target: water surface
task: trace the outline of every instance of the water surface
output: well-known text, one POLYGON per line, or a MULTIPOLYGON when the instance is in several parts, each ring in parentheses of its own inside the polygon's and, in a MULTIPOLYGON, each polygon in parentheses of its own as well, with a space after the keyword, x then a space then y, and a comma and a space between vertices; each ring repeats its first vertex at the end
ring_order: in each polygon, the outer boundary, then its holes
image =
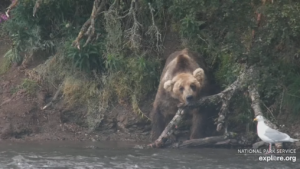
POLYGON ((50 168, 65 169, 69 168, 80 169, 151 169, 201 169, 274 169, 300 169, 299 156, 296 162, 287 161, 289 162, 262 162, 258 160, 260 155, 242 154, 238 154, 236 149, 212 149, 208 148, 194 149, 142 149, 134 148, 134 143, 101 142, 87 143, 72 143, 68 142, 42 143, 10 143, 0 142, 0 168, 21 169, 31 169, 50 168))

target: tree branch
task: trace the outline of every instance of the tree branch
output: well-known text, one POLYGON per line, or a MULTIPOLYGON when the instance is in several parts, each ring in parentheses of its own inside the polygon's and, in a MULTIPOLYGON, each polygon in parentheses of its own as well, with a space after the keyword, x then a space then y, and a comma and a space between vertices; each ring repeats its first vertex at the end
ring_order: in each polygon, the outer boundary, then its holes
POLYGON ((168 138, 174 133, 175 126, 183 119, 183 115, 185 114, 185 110, 183 109, 179 109, 172 120, 170 122, 166 127, 158 139, 153 143, 149 145, 150 147, 155 148, 159 148, 163 147, 168 138))
POLYGON ((95 23, 95 19, 100 13, 100 11, 102 11, 105 5, 106 1, 107 0, 102 0, 101 4, 99 6, 100 0, 94 0, 93 9, 90 18, 85 22, 80 31, 77 37, 73 42, 72 45, 77 48, 80 49, 80 45, 79 41, 81 40, 84 35, 88 36, 88 38, 85 44, 83 45, 85 46, 90 42, 95 33, 95 29, 94 25, 95 23))
POLYGON ((33 17, 35 17, 35 15, 37 11, 37 10, 40 6, 40 4, 42 0, 37 0, 33 9, 33 17))
MULTIPOLYGON (((181 107, 168 125, 157 140, 149 146, 158 148, 164 146, 164 144, 174 131, 175 127, 183 118, 184 112, 191 108, 206 106, 212 105, 216 106, 221 104, 221 108, 219 114, 216 124, 217 124, 217 131, 220 131, 223 127, 224 122, 225 124, 227 113, 228 115, 228 109, 229 103, 232 97, 237 90, 245 90, 247 85, 248 87, 248 91, 252 102, 251 106, 253 110, 255 116, 262 115, 262 111, 260 105, 260 99, 257 87, 253 81, 257 76, 257 72, 253 66, 248 68, 243 69, 240 74, 236 81, 234 82, 221 92, 217 94, 201 98, 200 100, 193 105, 181 107), (248 86, 249 80, 252 80, 250 85, 248 86)), ((221 136, 217 136, 213 137, 209 137, 201 139, 189 140, 185 141, 182 143, 178 143, 177 147, 185 147, 205 145, 209 145, 214 144, 218 142, 228 142, 228 138, 221 136)), ((275 129, 278 129, 277 126, 268 120, 266 120, 266 124, 275 129)), ((232 136, 227 131, 226 125, 225 128, 225 136, 232 136)), ((282 146, 282 143, 277 143, 276 146, 282 146)), ((260 142, 259 144, 255 144, 255 146, 262 144, 260 142)))
MULTIPOLYGON (((199 107, 209 104, 213 103, 215 105, 222 103, 222 105, 219 113, 218 114, 219 116, 217 120, 216 121, 217 127, 216 131, 221 131, 221 129, 223 129, 226 117, 228 113, 228 109, 229 103, 232 97, 235 93, 236 91, 240 90, 244 87, 247 82, 246 80, 249 75, 250 74, 249 69, 244 68, 241 72, 239 76, 235 82, 234 82, 221 92, 217 94, 201 98, 197 103, 191 106, 192 107, 199 107)), ((227 129, 225 125, 225 134, 227 131, 227 129)))
POLYGON ((9 15, 10 11, 18 5, 18 0, 13 0, 12 2, 7 9, 6 14, 6 15, 9 19, 10 16, 9 15))
MULTIPOLYGON (((150 147, 156 148, 163 147, 166 141, 171 135, 174 131, 174 126, 176 126, 183 118, 184 112, 188 109, 202 106, 211 104, 216 105, 222 103, 222 107, 217 122, 217 131, 221 130, 227 114, 228 108, 228 103, 235 92, 242 87, 242 83, 244 83, 245 79, 245 71, 242 71, 240 75, 234 83, 233 83, 220 93, 213 95, 201 98, 198 102, 193 105, 183 107, 178 110, 176 114, 173 118, 172 120, 167 126, 160 136, 154 143, 150 144, 150 147)), ((219 138, 216 140, 221 141, 225 141, 219 138)), ((225 134, 227 134, 227 130, 225 130, 225 134)), ((188 144, 194 144, 192 143, 185 143, 188 144)), ((211 139, 214 140, 215 138, 211 139)))
POLYGON ((158 51, 162 48, 161 47, 159 44, 161 41, 162 43, 161 34, 158 28, 155 23, 154 16, 154 11, 155 11, 153 7, 152 7, 150 3, 148 3, 149 9, 151 14, 152 24, 149 28, 147 32, 146 31, 146 35, 150 35, 150 36, 153 40, 153 35, 156 39, 156 47, 158 51))
POLYGON ((57 98, 60 93, 61 93, 62 89, 62 84, 60 84, 54 96, 49 103, 45 105, 42 109, 43 110, 47 109, 50 105, 52 105, 54 101, 56 101, 57 98))
MULTIPOLYGON (((228 109, 229 103, 235 92, 239 90, 244 90, 246 85, 251 77, 255 76, 253 66, 248 68, 244 68, 235 82, 234 82, 221 92, 217 94, 201 98, 198 102, 193 105, 183 107, 179 109, 174 117, 170 123, 165 129, 162 133, 160 137, 152 144, 149 145, 152 147, 163 147, 165 142, 170 136, 173 132, 175 124, 176 126, 182 119, 183 113, 186 109, 204 106, 212 105, 216 106, 221 104, 221 108, 220 110, 218 119, 216 120, 217 128, 216 130, 219 131, 223 128, 226 121, 226 117, 228 113, 228 109)), ((262 114, 262 112, 258 104, 259 95, 256 88, 249 86, 249 91, 252 101, 252 107, 254 111, 255 115, 262 114)), ((219 137, 206 138, 200 140, 196 140, 192 141, 193 140, 185 141, 182 146, 198 144, 212 144, 215 140, 220 141, 226 141, 220 138, 224 136, 217 136, 219 137)), ((228 135, 227 126, 225 126, 225 135, 228 135)))
MULTIPOLYGON (((262 110, 260 106, 260 101, 261 103, 260 97, 258 92, 257 87, 255 84, 251 84, 248 88, 248 91, 252 102, 251 106, 253 110, 254 114, 255 117, 259 115, 263 115, 262 110)), ((267 119, 265 119, 265 123, 270 127, 278 130, 278 127, 270 121, 267 119)), ((257 72, 252 68, 250 68, 251 76, 252 77, 257 77, 257 72)), ((275 144, 277 147, 281 147, 282 145, 282 143, 277 143, 275 144)), ((260 145, 258 143, 254 145, 260 145)))
POLYGON ((131 6, 128 13, 124 16, 122 17, 130 16, 130 14, 133 19, 133 23, 132 27, 127 30, 125 30, 125 37, 128 38, 129 38, 128 44, 131 44, 131 47, 135 49, 138 49, 140 45, 141 37, 139 33, 138 32, 141 26, 142 26, 138 21, 136 15, 136 7, 138 7, 134 4, 136 4, 136 0, 132 0, 131 2, 131 6))

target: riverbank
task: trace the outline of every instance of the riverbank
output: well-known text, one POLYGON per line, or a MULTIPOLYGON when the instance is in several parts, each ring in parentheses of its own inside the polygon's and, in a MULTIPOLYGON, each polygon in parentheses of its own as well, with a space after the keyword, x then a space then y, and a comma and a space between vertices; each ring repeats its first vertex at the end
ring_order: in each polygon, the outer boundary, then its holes
MULTIPOLYGON (((55 93, 39 83, 32 81, 31 76, 28 72, 32 72, 38 65, 43 64, 45 60, 41 59, 36 59, 30 62, 24 67, 24 65, 10 65, 4 74, 0 75, 0 139, 18 142, 37 141, 114 141, 149 142, 150 134, 150 122, 146 117, 149 117, 155 93, 152 93, 146 100, 142 101, 140 107, 142 112, 145 112, 145 117, 135 114, 130 106, 117 104, 113 107, 103 116, 100 124, 93 130, 89 129, 86 122, 87 114, 87 109, 84 105, 68 106, 64 103, 63 99, 59 99, 47 109, 42 109, 53 97, 55 93)), ((284 128, 284 132, 288 132, 293 138, 299 138, 300 125, 293 123, 284 128)), ((166 40, 166 50, 164 55, 167 55, 178 48, 180 44, 174 45, 174 39, 171 38, 166 40)), ((5 63, 4 55, 10 48, 10 43, 2 41, 0 47, 0 63, 5 63)), ((295 145, 299 149, 300 143, 295 145)))

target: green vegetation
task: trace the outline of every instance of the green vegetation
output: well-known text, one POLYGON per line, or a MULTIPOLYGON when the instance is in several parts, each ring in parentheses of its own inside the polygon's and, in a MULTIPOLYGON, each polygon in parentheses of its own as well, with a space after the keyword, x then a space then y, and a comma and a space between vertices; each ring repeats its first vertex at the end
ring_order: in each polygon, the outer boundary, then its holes
POLYGON ((36 81, 29 79, 25 78, 20 85, 16 86, 12 88, 11 89, 11 94, 16 94, 14 93, 20 92, 25 93, 30 96, 34 96, 35 95, 37 90, 39 87, 39 86, 36 81))
POLYGON ((19 89, 23 89, 25 90, 27 94, 34 95, 36 91, 39 87, 37 83, 37 82, 34 81, 29 79, 23 79, 23 81, 19 87, 19 89))
POLYGON ((6 55, 7 57, 9 53, 10 55, 11 50, 9 50, 6 54, 2 60, 2 62, 0 64, 0 75, 1 75, 7 72, 9 69, 11 65, 11 62, 9 58, 5 57, 6 55))
MULTIPOLYGON (((180 35, 185 44, 184 45, 202 54, 205 58, 219 85, 224 88, 235 80, 242 65, 255 65, 259 72, 259 77, 255 78, 264 107, 275 116, 286 114, 291 114, 295 117, 300 117, 300 102, 300 59, 299 55, 300 35, 300 3, 293 0, 264 1, 254 0, 239 1, 233 0, 226 1, 210 0, 151 0, 131 1, 115 0, 95 1, 101 10, 95 18, 89 21, 94 24, 87 25, 88 31, 81 32, 84 24, 91 17, 94 1, 78 0, 52 1, 48 0, 23 0, 12 11, 12 18, 0 26, 8 33, 13 42, 13 46, 7 57, 14 62, 20 62, 25 59, 24 55, 29 55, 39 50, 45 51, 49 57, 45 63, 35 69, 44 82, 55 90, 61 83, 63 87, 64 100, 71 105, 78 103, 88 105, 88 113, 92 120, 88 125, 92 128, 101 121, 103 113, 107 111, 111 105, 118 103, 131 105, 134 112, 143 114, 139 107, 140 102, 150 94, 155 92, 160 77, 162 54, 163 40, 167 32, 180 35), (79 33, 83 33, 83 37, 75 43, 79 33), (38 1, 40 6, 35 6, 38 1)), ((250 120, 249 107, 243 103, 233 105, 235 112, 240 112, 237 119, 232 119, 238 124, 250 120)), ((1 66, 1 73, 8 69, 1 66)))

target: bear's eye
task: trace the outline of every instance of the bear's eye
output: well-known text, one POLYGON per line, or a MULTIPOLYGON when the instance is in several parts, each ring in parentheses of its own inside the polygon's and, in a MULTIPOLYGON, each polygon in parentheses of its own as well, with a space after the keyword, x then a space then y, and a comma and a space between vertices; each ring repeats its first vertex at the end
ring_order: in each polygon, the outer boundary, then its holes
POLYGON ((184 89, 184 87, 182 86, 180 86, 179 90, 182 92, 184 89))
POLYGON ((191 84, 190 86, 193 91, 197 90, 196 89, 196 85, 195 84, 191 84))

